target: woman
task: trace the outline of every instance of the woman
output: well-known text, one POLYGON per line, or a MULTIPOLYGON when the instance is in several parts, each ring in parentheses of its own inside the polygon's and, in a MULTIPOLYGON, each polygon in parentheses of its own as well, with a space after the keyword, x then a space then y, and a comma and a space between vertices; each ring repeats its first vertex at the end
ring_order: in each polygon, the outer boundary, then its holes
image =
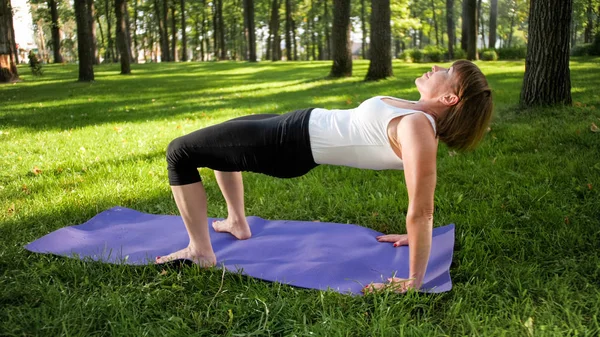
MULTIPOLYGON (((202 129, 176 139, 169 144, 167 155, 169 179, 174 197, 190 238, 189 247, 164 257, 157 257, 156 263, 163 263, 178 259, 188 259, 202 266, 214 266, 216 261, 208 233, 206 196, 197 167, 207 167, 215 170, 216 179, 227 203, 228 217, 222 221, 215 221, 212 225, 217 232, 228 232, 241 240, 251 238, 251 231, 245 218, 243 188, 241 171, 258 172, 281 178, 301 176, 320 164, 340 165, 377 170, 386 169, 404 170, 409 202, 406 219, 407 235, 384 235, 377 238, 380 242, 393 242, 394 246, 409 245, 410 263, 410 279, 402 282, 401 291, 411 288, 418 289, 422 284, 430 252, 432 234, 438 139, 459 150, 472 149, 482 139, 492 114, 492 99, 490 89, 484 76, 475 64, 461 59, 447 69, 436 66, 414 81, 421 96, 419 101, 414 102, 388 97, 375 97, 367 100, 353 110, 304 109, 281 115, 253 115, 239 118, 202 129)), ((374 284, 373 288, 382 288, 383 284, 374 284)), ((397 278, 390 282, 395 287, 397 278)))

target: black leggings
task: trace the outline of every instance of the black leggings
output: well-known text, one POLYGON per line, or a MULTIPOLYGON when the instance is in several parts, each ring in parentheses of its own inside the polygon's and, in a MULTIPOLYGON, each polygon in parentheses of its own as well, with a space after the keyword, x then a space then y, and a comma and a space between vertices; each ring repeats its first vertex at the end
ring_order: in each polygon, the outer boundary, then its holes
POLYGON ((202 181, 197 168, 204 167, 226 172, 247 171, 261 173, 276 177, 285 178, 297 177, 305 174, 318 165, 314 161, 311 150, 308 128, 308 122, 312 109, 304 109, 281 115, 273 114, 250 115, 234 119, 215 125, 201 129, 173 140, 169 145, 167 151, 168 173, 169 181, 171 186, 191 184, 202 181))

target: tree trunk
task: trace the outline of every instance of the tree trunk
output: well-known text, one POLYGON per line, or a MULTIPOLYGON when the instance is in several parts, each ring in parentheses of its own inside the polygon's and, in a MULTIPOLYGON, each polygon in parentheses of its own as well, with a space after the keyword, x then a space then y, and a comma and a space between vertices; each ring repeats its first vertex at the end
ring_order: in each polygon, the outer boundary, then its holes
POLYGON ((286 13, 285 22, 285 36, 286 54, 286 58, 288 61, 292 60, 292 38, 291 34, 292 26, 292 15, 291 0, 285 0, 285 15, 286 13))
POLYGON ((370 65, 365 79, 368 81, 384 79, 393 75, 392 67, 391 46, 391 15, 390 0, 372 0, 371 5, 371 21, 370 19, 371 30, 370 41, 371 39, 370 58, 370 65))
POLYGON ((139 0, 133 0, 134 2, 134 11, 133 40, 133 51, 134 49, 133 61, 134 63, 138 63, 139 56, 139 52, 138 33, 137 35, 138 27, 138 4, 139 0))
POLYGON ((185 0, 180 0, 181 14, 181 23, 182 41, 182 45, 181 56, 180 61, 185 62, 188 60, 187 49, 186 25, 185 3, 185 0))
POLYGON ((435 4, 435 0, 431 0, 432 11, 433 13, 433 18, 435 33, 436 42, 436 46, 439 46, 440 44, 439 35, 439 31, 437 19, 436 8, 435 4))
POLYGON ((115 60, 116 56, 114 50, 114 42, 112 36, 112 27, 111 22, 110 7, 109 0, 105 0, 105 15, 107 23, 107 39, 108 45, 106 48, 105 57, 105 61, 112 62, 115 60))
MULTIPOLYGON (((510 48, 512 43, 512 39, 513 35, 515 22, 516 16, 516 8, 514 12, 513 10, 513 13, 510 18, 510 29, 508 37, 508 47, 510 48)), ((570 1, 572 0, 568 0, 566 1, 570 1)))
POLYGON ((477 45, 477 40, 478 36, 477 31, 477 0, 462 0, 467 3, 466 8, 466 13, 463 13, 463 20, 466 21, 467 36, 467 59, 472 60, 478 60, 477 45))
POLYGON ((257 62, 256 49, 255 21, 254 16, 254 0, 243 0, 244 10, 244 17, 245 33, 246 41, 248 48, 248 61, 253 62, 257 62))
POLYGON ((220 51, 221 51, 220 55, 220 59, 222 60, 226 60, 227 58, 227 51, 225 43, 225 26, 223 20, 223 12, 222 14, 223 6, 223 0, 217 0, 218 6, 218 13, 219 37, 220 51))
POLYGON ((333 14, 332 39, 332 54, 333 64, 329 76, 334 78, 343 77, 347 77, 352 75, 352 52, 351 48, 352 44, 350 37, 351 27, 350 14, 351 4, 351 0, 334 0, 333 14))
POLYGON ((131 32, 131 24, 128 9, 125 13, 126 32, 127 42, 129 47, 128 50, 129 54, 130 62, 135 62, 134 57, 132 50, 132 45, 133 45, 132 41, 131 32))
POLYGON ((461 49, 466 52, 468 48, 468 38, 469 30, 468 26, 469 18, 467 17, 469 12, 469 3, 474 0, 462 0, 462 13, 461 36, 461 49))
POLYGON ((572 104, 569 62, 569 46, 570 26, 573 4, 572 0, 531 0, 529 22, 529 40, 527 46, 527 52, 523 85, 520 100, 520 105, 528 107, 541 105, 572 104))
POLYGON ((175 0, 174 0, 170 2, 171 20, 171 49, 170 60, 174 62, 178 61, 177 60, 177 34, 176 15, 175 0))
POLYGON ((280 24, 279 15, 279 6, 280 4, 279 0, 273 0, 272 2, 270 24, 270 28, 269 32, 271 44, 271 60, 276 61, 280 60, 279 53, 280 46, 279 29, 280 24))
POLYGON ((201 61, 205 61, 209 52, 210 47, 209 40, 207 36, 208 29, 207 26, 206 4, 206 0, 202 0, 202 23, 201 34, 202 38, 201 43, 201 61))
POLYGON ((592 0, 588 0, 588 5, 586 10, 587 22, 584 31, 584 43, 591 43, 593 39, 594 21, 593 22, 594 16, 593 2, 592 0))
POLYGON ((169 54, 168 41, 166 29, 166 23, 164 15, 163 16, 164 10, 164 4, 166 4, 166 0, 154 0, 154 5, 157 21, 158 26, 159 40, 161 52, 161 62, 165 62, 169 61, 169 54), (161 1, 163 5, 163 11, 161 11, 161 1))
POLYGON ((478 0, 477 7, 477 27, 481 29, 480 35, 482 39, 482 46, 484 49, 486 48, 485 43, 485 37, 484 24, 482 16, 482 0, 478 0))
POLYGON ((329 60, 330 58, 331 60, 331 45, 330 26, 329 28, 330 22, 329 10, 328 1, 326 0, 324 2, 324 22, 325 28, 324 26, 325 42, 325 59, 329 60))
POLYGON ((367 42, 367 38, 366 17, 366 9, 365 0, 361 0, 361 28, 362 32, 361 55, 363 59, 367 59, 367 52, 366 48, 367 42))
POLYGON ((296 21, 292 20, 292 28, 293 52, 293 60, 296 61, 298 60, 297 48, 296 39, 296 27, 295 22, 296 21))
POLYGON ((454 59, 454 52, 455 30, 454 18, 453 14, 454 0, 446 0, 446 16, 448 35, 448 51, 450 59, 454 59))
POLYGON ((491 48, 495 49, 496 47, 497 33, 496 34, 497 28, 498 0, 491 0, 490 7, 490 12, 489 33, 489 37, 488 46, 491 48))
POLYGON ((309 20, 311 21, 310 40, 311 50, 312 54, 312 58, 313 60, 317 60, 317 50, 316 39, 317 29, 315 26, 316 8, 315 4, 315 0, 311 0, 311 7, 310 11, 309 20))
POLYGON ((94 62, 93 60, 94 65, 96 65, 100 64, 100 56, 98 50, 98 45, 96 27, 96 19, 95 19, 97 16, 94 2, 92 0, 91 5, 91 20, 89 20, 90 28, 92 36, 92 46, 93 56, 94 62))
POLYGON ((50 10, 51 18, 51 28, 52 40, 54 59, 54 63, 63 63, 63 58, 60 51, 60 30, 59 17, 58 13, 57 4, 55 0, 48 0, 48 6, 50 10))
POLYGON ((91 12, 91 2, 94 0, 74 0, 74 7, 76 19, 77 29, 78 52, 79 66, 79 81, 85 81, 89 82, 94 80, 93 61, 93 53, 91 41, 92 41, 90 25, 89 21, 92 17, 91 12))
POLYGON ((118 47, 120 54, 121 74, 131 74, 130 64, 131 62, 131 58, 129 40, 127 36, 127 26, 125 18, 125 14, 127 11, 127 0, 115 0, 116 31, 116 36, 118 47))
POLYGON ((0 83, 6 83, 14 81, 19 78, 16 65, 17 61, 14 56, 16 43, 14 34, 12 13, 10 4, 10 0, 0 0, 0 83))

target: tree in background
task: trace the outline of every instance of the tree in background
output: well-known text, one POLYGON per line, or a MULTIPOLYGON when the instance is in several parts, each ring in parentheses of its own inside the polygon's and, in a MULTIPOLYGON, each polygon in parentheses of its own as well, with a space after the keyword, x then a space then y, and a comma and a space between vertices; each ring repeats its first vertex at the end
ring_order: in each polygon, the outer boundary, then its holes
POLYGON ((50 9, 51 19, 51 25, 52 39, 54 59, 53 62, 56 63, 63 63, 63 58, 60 51, 61 40, 60 39, 60 29, 58 9, 56 0, 48 0, 48 8, 50 9))
POLYGON ((117 44, 120 54, 121 74, 131 74, 131 66, 130 68, 131 58, 130 47, 128 35, 128 31, 125 18, 125 14, 127 11, 127 0, 115 0, 115 15, 117 23, 116 26, 116 36, 117 44))
POLYGON ((372 80, 378 80, 393 76, 391 48, 391 15, 390 0, 371 0, 371 31, 370 38, 371 42, 370 55, 370 65, 365 79, 369 81, 372 80))
POLYGON ((92 0, 75 0, 74 3, 77 26, 78 53, 79 65, 79 81, 94 81, 94 75, 93 66, 94 58, 92 46, 92 38, 90 20, 92 20, 91 5, 92 0))
POLYGON ((477 13, 477 0, 463 0, 464 3, 463 8, 463 35, 462 39, 466 41, 466 45, 467 59, 472 60, 478 60, 477 41, 478 36, 477 31, 478 26, 477 13))
POLYGON ((246 40, 248 48, 248 61, 253 62, 257 62, 256 47, 255 20, 254 9, 254 0, 243 0, 244 10, 244 33, 246 40))
POLYGON ((14 33, 13 22, 12 9, 10 5, 10 0, 0 0, 0 83, 4 83, 13 81, 19 78, 16 65, 17 61, 15 57, 16 53, 15 46, 16 46, 14 33))
POLYGON ((453 59, 454 57, 454 51, 455 29, 455 25, 453 12, 454 4, 454 0, 446 0, 446 18, 447 22, 448 40, 448 53, 450 58, 453 59))
POLYGON ((350 0, 333 0, 334 5, 333 8, 332 45, 332 52, 333 64, 329 76, 334 78, 343 77, 347 77, 352 75, 352 49, 351 51, 352 42, 350 38, 351 26, 350 15, 351 5, 350 0))
POLYGON ((573 0, 531 0, 529 14, 529 40, 525 68, 525 73, 520 100, 520 104, 526 107, 539 105, 572 104, 569 62, 569 52, 570 28, 573 0))
POLYGON ((491 0, 490 7, 489 30, 489 40, 488 44, 490 48, 495 48, 496 44, 497 21, 498 4, 498 0, 491 0))

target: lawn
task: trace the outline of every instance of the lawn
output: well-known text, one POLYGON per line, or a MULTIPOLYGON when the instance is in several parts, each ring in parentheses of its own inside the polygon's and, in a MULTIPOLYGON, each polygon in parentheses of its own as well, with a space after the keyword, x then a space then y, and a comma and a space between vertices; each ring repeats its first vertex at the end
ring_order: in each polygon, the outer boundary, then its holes
MULTIPOLYGON (((46 65, 44 77, 32 77, 26 67, 19 68, 23 82, 0 86, 0 336, 9 336, 401 336, 599 336, 600 330, 600 132, 593 132, 593 123, 600 126, 600 59, 572 59, 573 106, 519 111, 517 107, 525 62, 479 62, 493 89, 496 110, 490 131, 476 152, 456 153, 439 146, 435 226, 456 223, 456 245, 452 267, 453 291, 441 294, 381 294, 353 297, 332 292, 299 289, 214 270, 116 266, 29 253, 22 246, 58 228, 82 223, 99 212, 118 205, 156 214, 178 214, 167 183, 165 148, 173 138, 229 118, 254 113, 280 113, 305 107, 349 108, 374 95, 389 95, 418 100, 413 81, 432 65, 394 63, 395 78, 379 82, 363 83, 369 63, 355 61, 353 78, 326 80, 330 62, 133 64, 133 76, 118 75, 119 64, 97 66, 95 83, 77 83, 77 65, 46 65)), ((384 232, 403 233, 407 200, 403 173, 320 166, 304 177, 284 180, 248 173, 245 177, 247 214, 270 219, 315 220, 363 225, 384 232)), ((226 207, 211 170, 201 169, 209 199, 209 217, 226 217, 226 207)))

